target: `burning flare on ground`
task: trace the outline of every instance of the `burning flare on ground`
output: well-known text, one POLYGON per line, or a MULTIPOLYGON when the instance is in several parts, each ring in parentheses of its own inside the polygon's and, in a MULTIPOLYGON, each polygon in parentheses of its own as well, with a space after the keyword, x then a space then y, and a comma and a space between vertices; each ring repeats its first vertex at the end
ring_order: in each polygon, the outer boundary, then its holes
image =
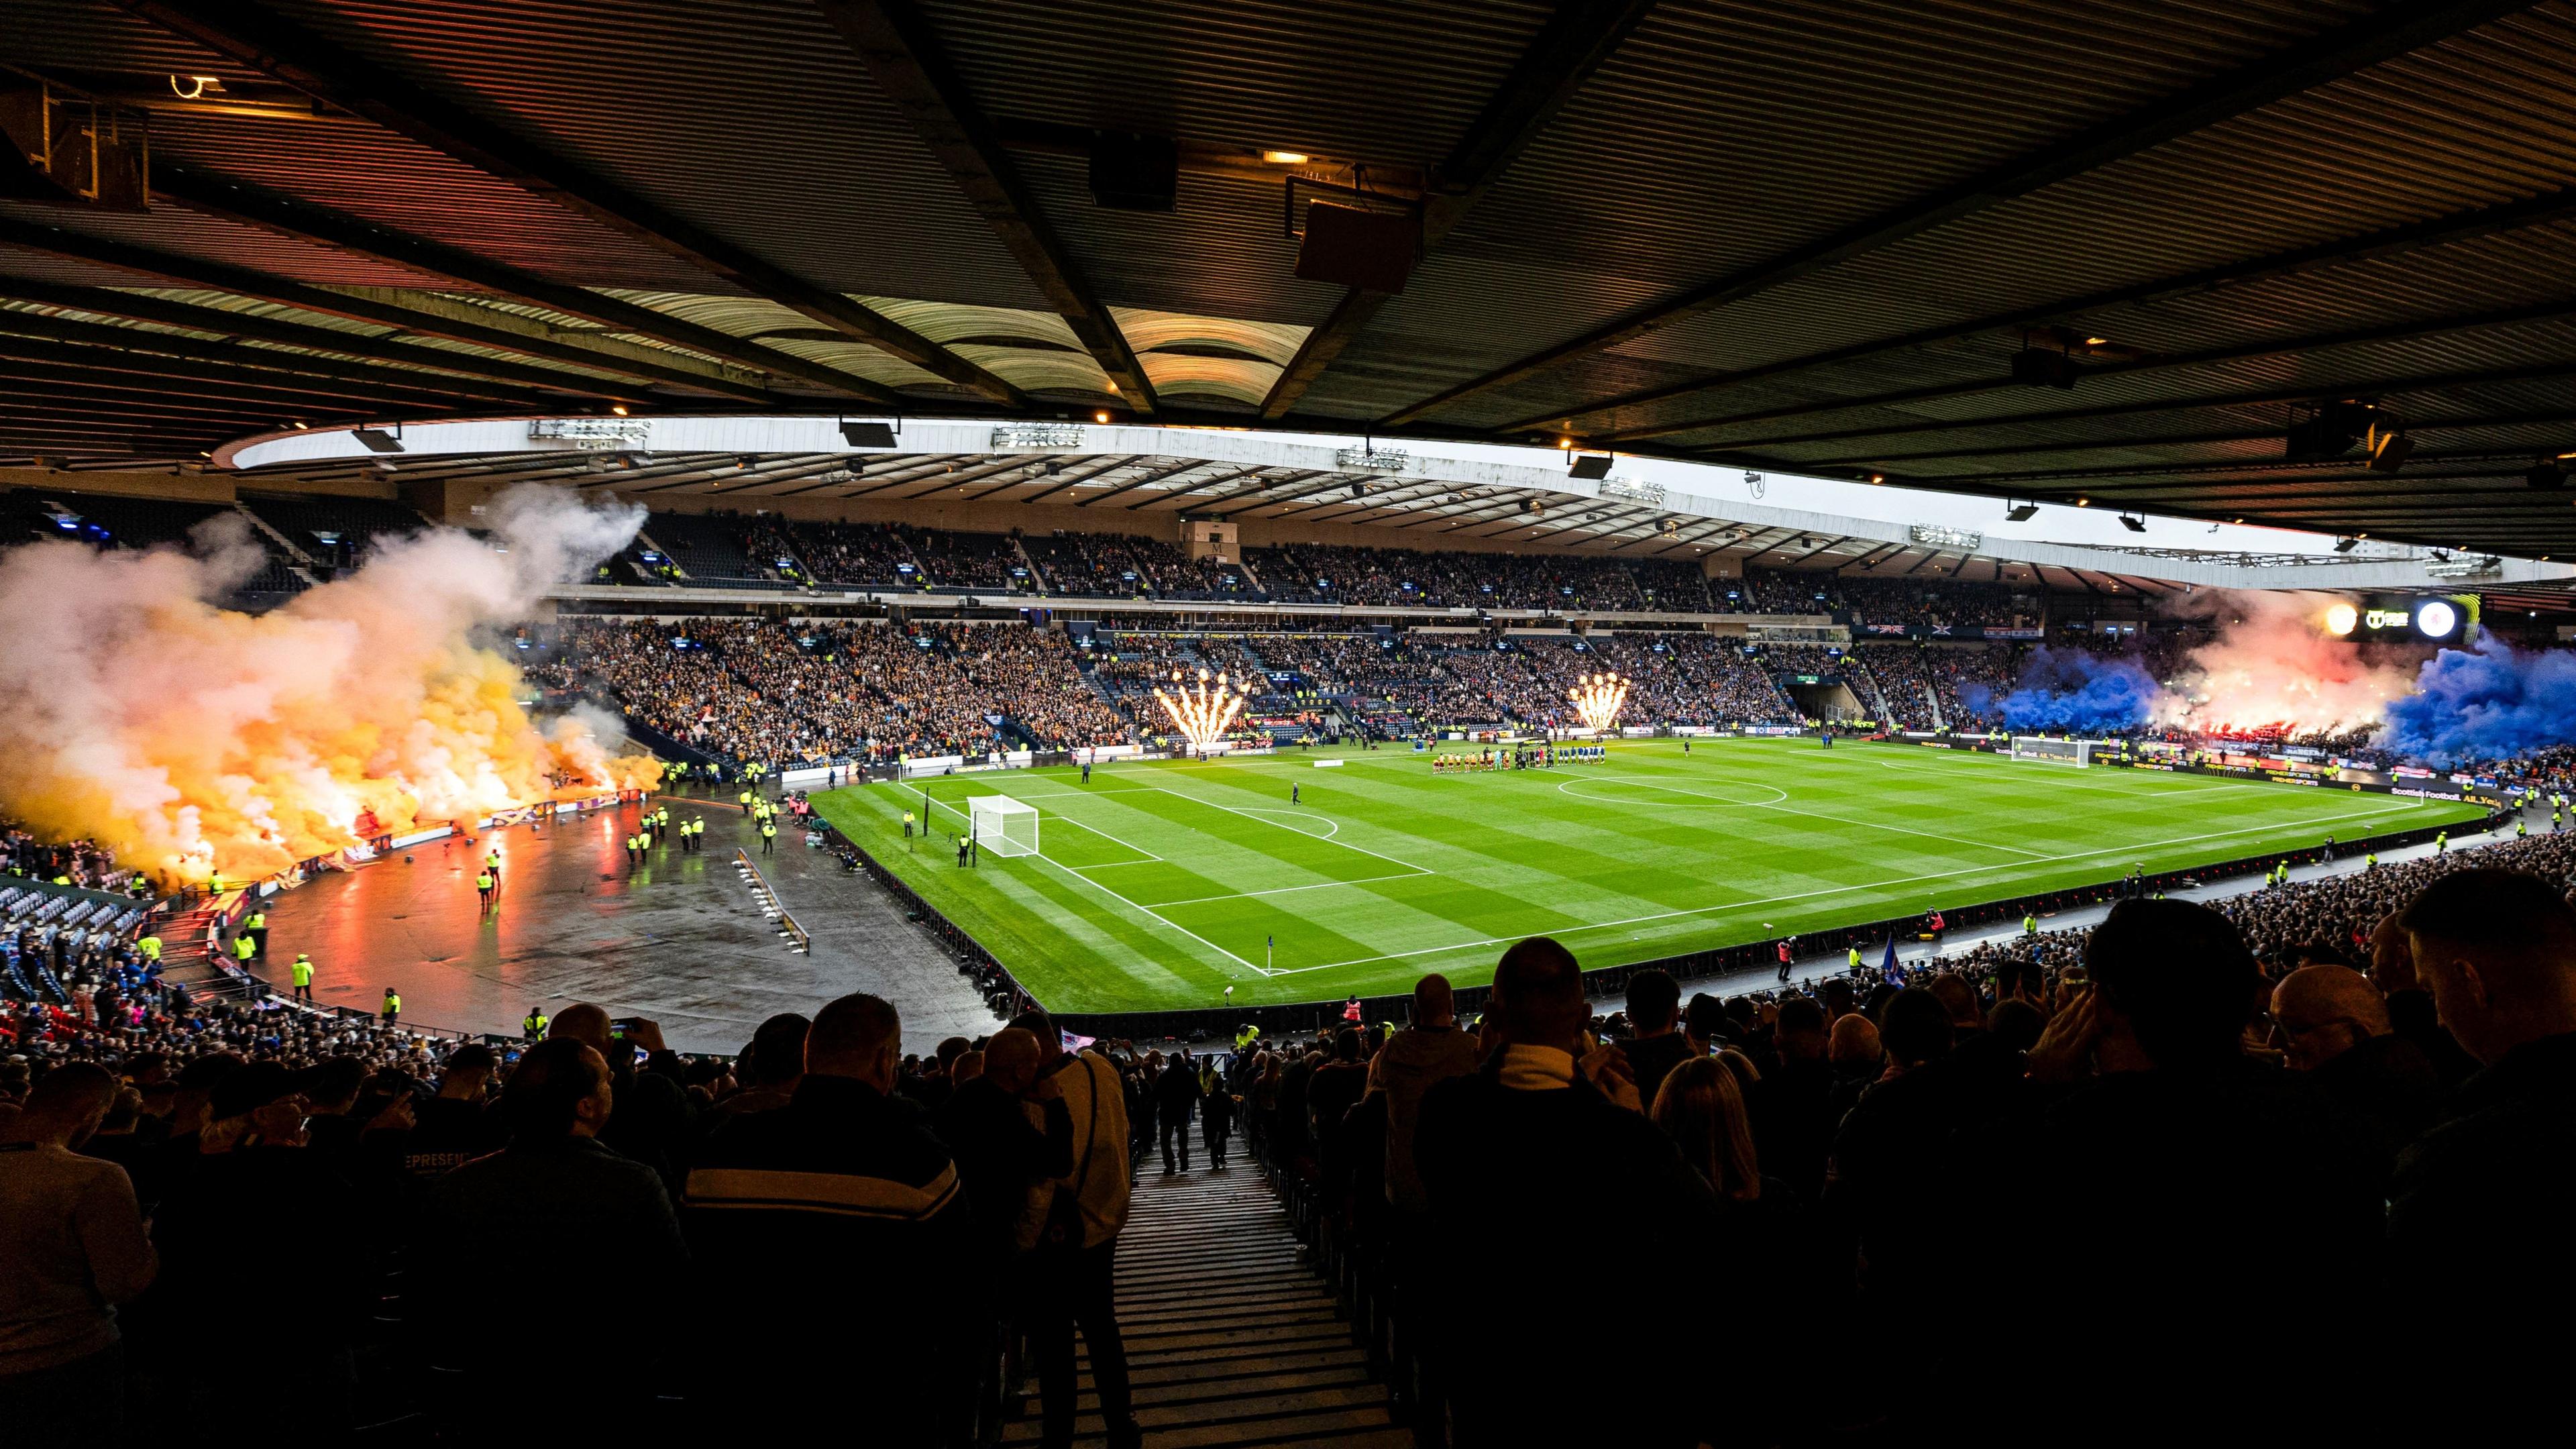
POLYGON ((1194 685, 1186 684, 1183 671, 1174 670, 1172 690, 1168 693, 1158 684, 1153 693, 1177 729, 1194 747, 1203 750, 1220 741, 1249 698, 1249 685, 1229 686, 1225 673, 1212 676, 1202 668, 1194 685))
POLYGON ((0 552, 0 616, 12 621, 0 654, 0 690, 13 704, 0 746, 0 811, 50 838, 94 838, 165 884, 259 877, 424 822, 469 819, 513 805, 657 783, 659 762, 617 753, 613 718, 589 710, 538 726, 516 702, 523 683, 514 662, 471 640, 475 627, 524 618, 548 585, 568 580, 624 546, 642 522, 641 507, 592 508, 567 493, 529 485, 496 499, 490 540, 447 528, 384 541, 364 568, 256 617, 212 604, 263 563, 241 517, 222 514, 200 529, 194 550, 96 551, 78 542, 38 542, 0 552))
POLYGON ((1606 673, 1582 675, 1568 695, 1586 730, 1596 734, 1609 732, 1614 726, 1629 692, 1629 681, 1617 673, 1606 673))

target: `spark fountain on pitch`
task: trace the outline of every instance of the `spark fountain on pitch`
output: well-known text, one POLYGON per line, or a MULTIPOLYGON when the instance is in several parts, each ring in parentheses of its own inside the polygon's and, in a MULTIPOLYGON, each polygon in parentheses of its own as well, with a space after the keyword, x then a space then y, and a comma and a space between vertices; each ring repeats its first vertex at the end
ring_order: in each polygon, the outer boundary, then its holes
POLYGON ((1158 685, 1153 693, 1177 729, 1195 749, 1203 752, 1221 740, 1250 697, 1250 683, 1229 684, 1226 674, 1199 670, 1195 683, 1187 682, 1184 671, 1174 670, 1170 692, 1158 685))
POLYGON ((1568 694, 1587 731, 1596 734, 1608 733, 1614 727, 1629 692, 1629 680, 1615 673, 1605 672, 1581 676, 1568 694))

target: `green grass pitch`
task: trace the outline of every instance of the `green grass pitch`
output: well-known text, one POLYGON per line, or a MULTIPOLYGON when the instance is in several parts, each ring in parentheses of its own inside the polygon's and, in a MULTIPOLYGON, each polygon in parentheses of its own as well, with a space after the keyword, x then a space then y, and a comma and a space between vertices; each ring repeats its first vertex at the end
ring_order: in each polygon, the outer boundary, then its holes
POLYGON ((1607 763, 1533 771, 1434 775, 1427 756, 1400 749, 1101 766, 1087 787, 1074 769, 993 772, 825 792, 816 807, 982 943, 1053 1010, 1099 1012, 1217 1006, 1293 1002, 1401 992, 1432 969, 1465 986, 1486 981, 1503 943, 1538 933, 1563 939, 1588 969, 2121 877, 2132 867, 2179 868, 2482 816, 2478 806, 2186 775, 2018 762, 1992 755, 1852 743, 1827 751, 1812 740, 1723 739, 1614 742, 1607 763), (1040 810, 1040 854, 954 864, 968 796, 1015 796, 1040 810), (936 834, 907 848, 899 822, 928 789, 936 834))

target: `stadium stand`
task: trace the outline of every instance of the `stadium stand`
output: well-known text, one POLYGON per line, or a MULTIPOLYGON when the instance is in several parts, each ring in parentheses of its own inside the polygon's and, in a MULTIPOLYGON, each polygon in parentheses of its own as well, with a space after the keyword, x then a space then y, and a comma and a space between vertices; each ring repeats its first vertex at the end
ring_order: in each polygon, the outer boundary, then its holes
MULTIPOLYGON (((803 1277, 836 1250, 900 1255, 910 1349, 811 1317, 760 1321, 863 1352, 836 1379, 776 1385, 771 1410, 830 1401, 874 1424, 919 1421, 918 1443, 1038 1442, 1050 1426, 1121 1442, 1406 1444, 1427 1423, 1467 1446, 1612 1415, 1622 1443, 1803 1442, 1856 1423, 1907 1436, 1952 1431, 1985 1411, 1934 1391, 2027 1313, 2028 1280, 1941 1270, 1967 1225, 2072 1212, 2152 1230, 2099 1267, 2095 1290, 2121 1296, 2124 1363, 2200 1354, 2214 1337, 2333 1376, 2331 1324, 2284 1341, 2280 1321, 2323 1319, 2385 1292, 2431 1308, 2476 1297, 2490 1236, 2438 1237, 2423 1216, 2539 1144, 2490 1103, 2560 1101, 2561 1088, 2489 1071, 2480 1095, 2443 1096, 2490 1062, 2535 1064, 2576 1040, 2576 1019, 2524 1006, 2437 1020, 2446 967, 2400 930, 2575 933, 2576 837, 2558 834, 2270 887, 2207 906, 2134 899, 2099 926, 1984 941, 1907 972, 1862 969, 1720 1000, 1631 972, 1620 1010, 1598 1015, 1545 942, 1515 949, 1475 1036, 1430 977, 1407 1022, 1250 1037, 1201 1055, 1107 1040, 1070 1057, 1045 1051, 1046 1018, 913 1057, 890 1045, 893 1009, 853 997, 769 1022, 735 1059, 672 1054, 649 1022, 627 1026, 644 1060, 604 1059, 605 1011, 559 1009, 548 1046, 474 1042, 266 999, 208 1000, 124 953, 84 959, 49 1000, 5 977, 0 1139, 43 1149, 0 1154, 0 1209, 20 1236, 5 1266, 13 1373, 79 1368, 91 1392, 48 1399, 53 1413, 158 1433, 231 1421, 223 1358, 198 1352, 209 1316, 332 1355, 332 1373, 258 1409, 280 1435, 426 1441, 478 1426, 525 1366, 464 1349, 522 1345, 524 1324, 455 1338, 449 1317, 552 1243, 621 1247, 636 1282, 722 1321, 768 1301, 750 1262, 803 1277), (1459 1285, 1449 1258, 1540 1228, 1573 1192, 1587 1220, 1653 1229, 1722 1262, 1771 1327, 1730 1342, 1730 1361, 1777 1392, 1710 1395, 1680 1357, 1610 1407, 1534 1371, 1529 1356, 1573 1353, 1594 1329, 1507 1310, 1515 1291, 1459 1285), (829 1133, 875 1172, 958 1183, 920 1217, 835 1247, 792 1209, 763 1221, 777 1240, 754 1259, 712 1208, 795 1133, 829 1133), (2210 1312, 2286 1232, 2334 1258, 2333 1291, 2308 1290, 2231 1329, 2210 1312), (1922 1335, 1855 1375, 1807 1350, 1832 1324, 1928 1314, 1976 1331, 1922 1335), (565 1070, 608 1078, 581 1179, 551 1176, 565 1070), (981 1292, 1006 1274, 1043 1289, 1098 1264, 1079 1369, 1049 1294, 981 1292), (1022 1256, 1007 1222, 1066 1193, 1079 1262, 1022 1256), (544 1223, 488 1215, 493 1175, 554 1196, 544 1223), (248 1221, 288 1202, 306 1250, 280 1261, 248 1221), (2212 965, 2159 985, 2137 971, 2182 946, 2212 965), (33 1286, 68 1277, 104 1290, 59 1315, 33 1286), (1021 1157, 1022 1103, 1051 1123, 1048 1153, 1021 1157), (2462 1139, 2462 1113, 2498 1138, 2462 1139)), ((739 1405, 717 1355, 615 1334, 584 1382, 596 1405, 694 1417, 739 1405)), ((2250 1413, 2231 1379, 2177 1362, 2142 1420, 2250 1413)), ((2534 1179, 2534 1197, 2477 1200, 2543 1235, 2565 1192, 2534 1179)), ((2303 1415, 2403 1412, 2407 1400, 2355 1390, 2303 1415)), ((1622 1361, 1652 1367, 1703 1339, 1677 1329, 1622 1361)), ((2564 953, 2507 960, 2547 974, 2576 971, 2564 953)))
POLYGON ((17 489, 0 496, 0 538, 12 543, 41 539, 72 539, 104 549, 141 549, 164 546, 191 547, 220 536, 202 532, 217 520, 231 518, 239 534, 226 541, 246 543, 258 550, 258 561, 235 586, 227 602, 246 608, 266 608, 310 586, 311 582, 268 534, 227 504, 144 498, 45 489, 17 489))
POLYGON ((416 511, 392 501, 319 495, 278 496, 243 493, 239 504, 313 560, 317 578, 327 578, 365 562, 379 538, 419 531, 426 523, 416 511))

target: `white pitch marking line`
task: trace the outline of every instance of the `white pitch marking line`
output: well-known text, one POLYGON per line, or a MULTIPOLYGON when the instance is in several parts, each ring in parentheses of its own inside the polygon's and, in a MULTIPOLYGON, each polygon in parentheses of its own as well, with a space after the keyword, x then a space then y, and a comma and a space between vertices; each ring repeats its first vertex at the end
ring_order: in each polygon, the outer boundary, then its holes
POLYGON ((1200 935, 1162 916, 1152 908, 1144 906, 1097 882, 1073 868, 1066 866, 1041 852, 1036 857, 1062 870, 1070 877, 1087 884, 1143 915, 1147 916, 1234 961, 1257 975, 1266 977, 1273 974, 1200 935))
POLYGON ((1719 783, 1771 790, 1777 799, 1761 802, 1741 801, 1680 787, 1651 782, 1640 776, 1616 775, 1612 776, 1583 776, 1560 781, 1557 790, 1579 799, 1611 804, 1672 804, 1682 808, 1704 808, 1675 802, 1644 801, 1582 794, 1575 786, 1596 783, 1637 783, 1649 788, 1747 808, 1784 802, 1791 797, 1779 787, 1751 782, 1723 781, 1719 783))
MULTIPOLYGON (((1996 865, 1896 878, 1697 908, 1689 908, 1565 928, 1550 934, 1569 934, 1698 915, 1721 913, 1784 902, 2013 869, 1996 865)), ((2062 861, 2160 849, 2167 846, 2289 828, 2278 823, 2150 842, 2135 842, 2116 847, 2053 857, 2062 861)), ((1268 975, 1284 975, 1503 944, 1501 938, 1486 938, 1438 946, 1309 966, 1273 969, 1268 975)), ((2309 825, 2354 818, 2369 818, 2421 808, 2422 801, 2402 805, 2319 817, 2295 824, 2309 825)))
MULTIPOLYGON (((2040 860, 2060 858, 2047 853, 1872 821, 1854 819, 1801 809, 1775 802, 1748 802, 1731 800, 1664 784, 1641 776, 1618 775, 1589 777, 1607 783, 1631 783, 1744 808, 1765 809, 1876 830, 1938 840, 1970 847, 2002 851, 2040 860)), ((1560 785, 1560 789, 1579 782, 1570 780, 1560 785)), ((1617 802, 1641 804, 1653 802, 1617 802)), ((1780 787, 1764 786, 1776 790, 1780 787)))
MULTIPOLYGON (((1284 815, 1313 820, 1326 826, 1325 834, 1310 837, 1321 840, 1334 840, 1338 833, 1339 824, 1325 817, 1298 810, 1275 809, 1267 807, 1243 807, 1239 813, 1263 817, 1274 815, 1284 815)), ((1300 831, 1301 834, 1312 834, 1300 831)))
POLYGON ((1438 873, 1429 871, 1410 872, 1348 881, 1326 881, 1297 886, 1231 893, 1206 897, 1156 903, 1154 909, 1166 909, 1181 906, 1290 893, 1413 879, 1438 873))

